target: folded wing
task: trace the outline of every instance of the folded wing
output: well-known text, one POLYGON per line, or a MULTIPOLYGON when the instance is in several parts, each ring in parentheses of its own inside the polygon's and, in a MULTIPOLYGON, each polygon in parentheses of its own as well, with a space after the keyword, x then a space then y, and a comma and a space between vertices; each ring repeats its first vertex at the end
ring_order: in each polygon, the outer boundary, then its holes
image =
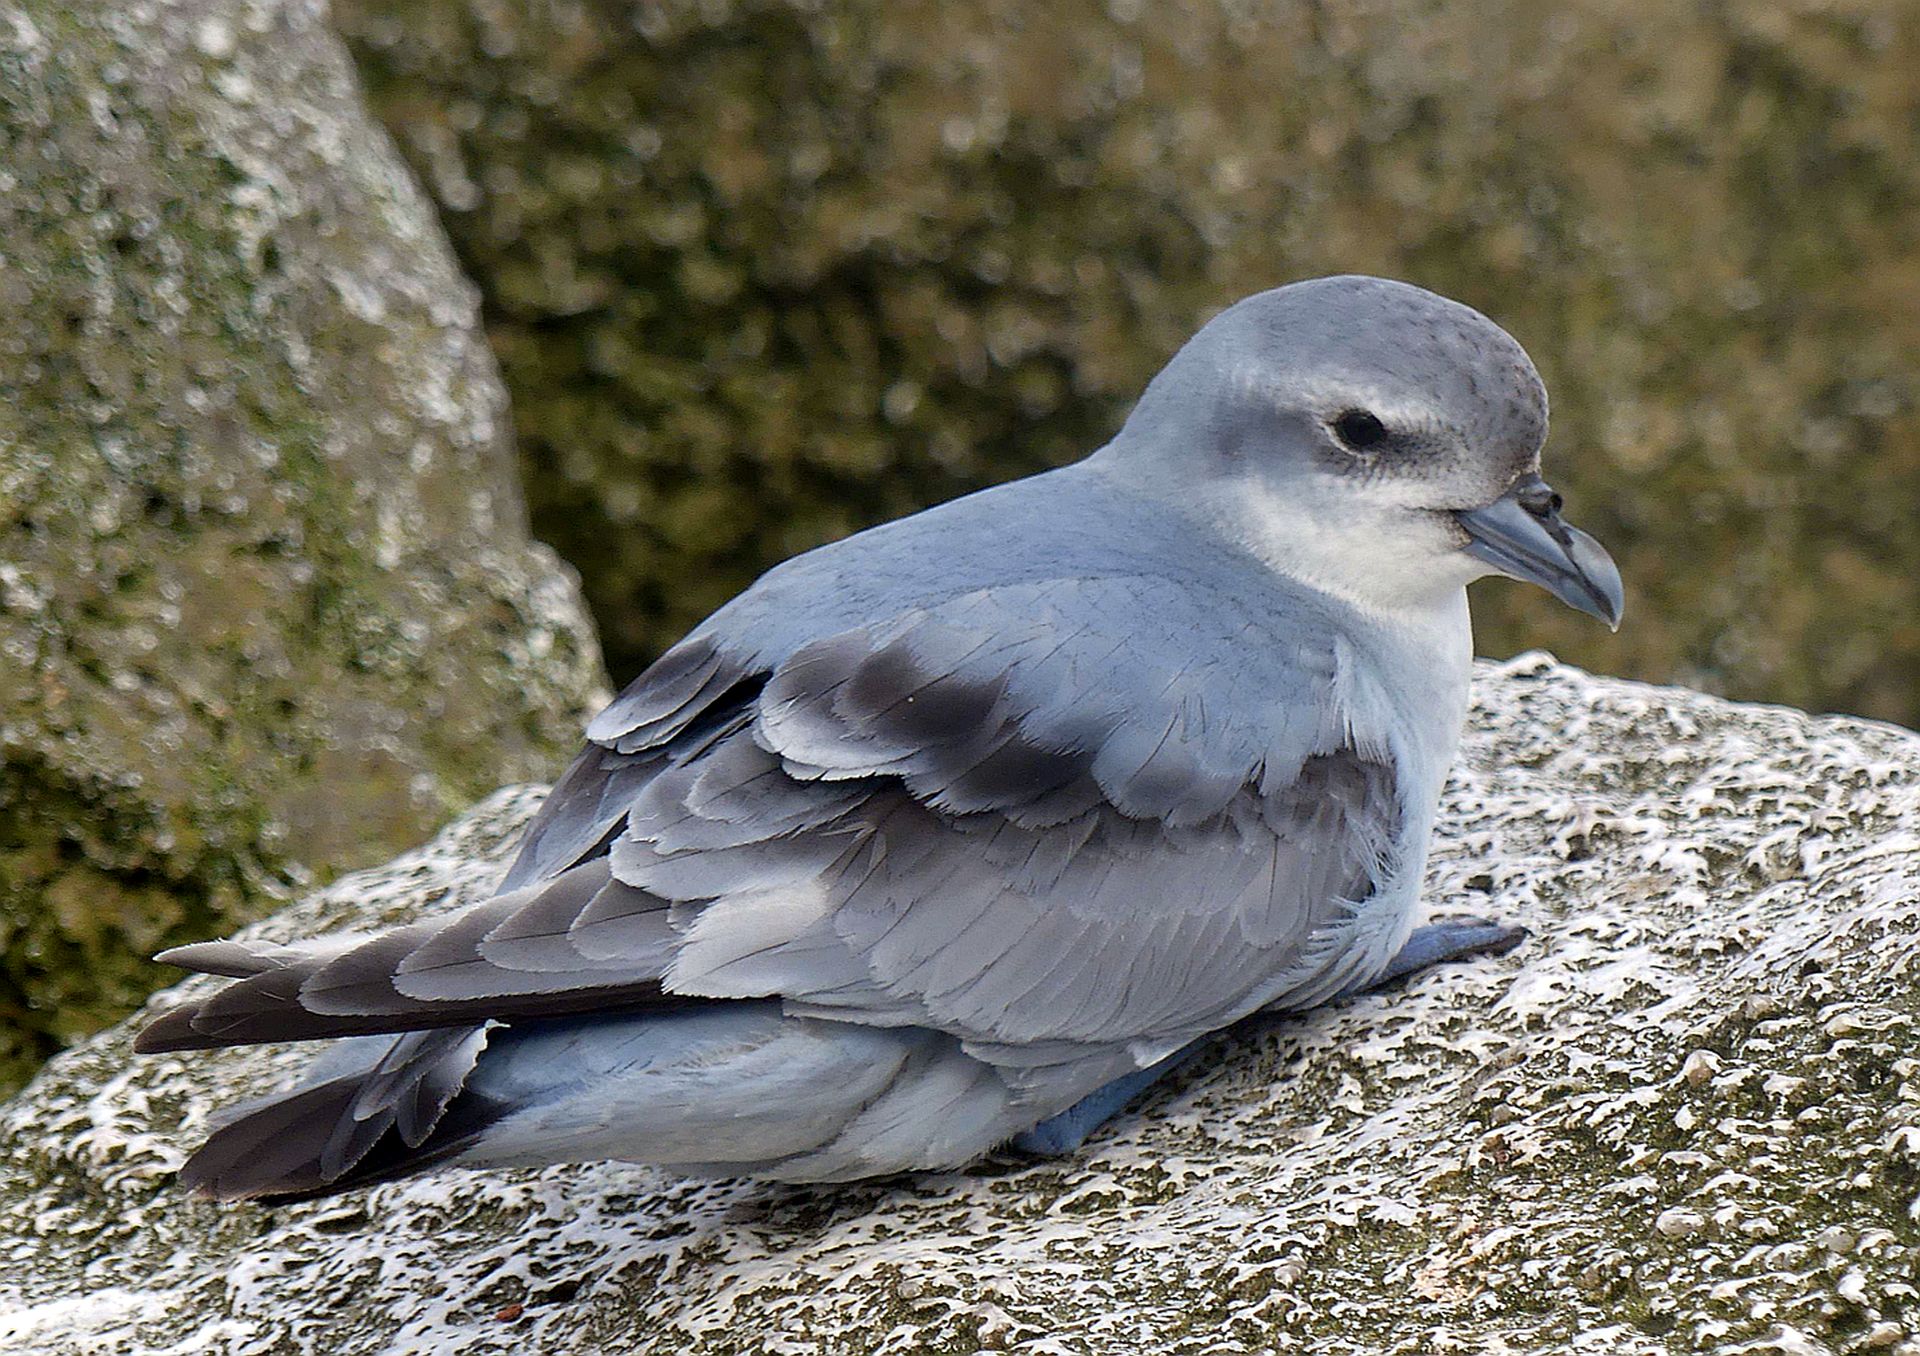
POLYGON ((435 1029, 603 1011, 779 996, 793 1009, 858 1022, 933 1026, 1009 1063, 1063 1043, 1153 1042, 1215 1027, 1337 970, 1332 926, 1393 869, 1399 813, 1390 761, 1353 743, 1339 707, 1332 631, 1296 605, 1281 627, 1250 598, 1185 579, 1113 575, 1030 580, 963 593, 783 650, 754 619, 720 615, 662 659, 592 723, 589 744, 538 817, 500 895, 467 910, 365 938, 284 948, 232 943, 180 949, 167 958, 237 981, 156 1021, 140 1038, 143 1050, 435 1029))

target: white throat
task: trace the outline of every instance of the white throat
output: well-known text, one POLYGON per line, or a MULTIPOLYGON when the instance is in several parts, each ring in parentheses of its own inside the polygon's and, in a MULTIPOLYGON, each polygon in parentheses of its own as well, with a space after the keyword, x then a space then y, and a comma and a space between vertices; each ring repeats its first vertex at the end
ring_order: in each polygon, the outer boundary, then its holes
POLYGON ((1459 551, 1437 519, 1428 523, 1406 512, 1345 513, 1309 510, 1257 481, 1197 486, 1186 499, 1187 509, 1277 573, 1331 595, 1390 626, 1419 627, 1447 621, 1464 607, 1464 586, 1485 569, 1459 551))

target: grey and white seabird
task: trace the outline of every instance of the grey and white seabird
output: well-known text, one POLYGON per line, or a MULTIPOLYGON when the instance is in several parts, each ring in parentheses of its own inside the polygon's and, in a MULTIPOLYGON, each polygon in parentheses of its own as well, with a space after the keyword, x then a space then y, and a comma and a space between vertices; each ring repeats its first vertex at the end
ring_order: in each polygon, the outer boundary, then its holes
POLYGON ((963 498, 811 551, 774 569, 696 628, 597 716, 493 899, 379 933, 285 945, 239 940, 180 947, 163 958, 234 982, 162 1014, 138 1039, 144 1052, 292 1040, 334 1040, 301 1087, 240 1110, 187 1162, 181 1181, 214 1197, 314 1196, 423 1169, 623 1158, 688 1171, 818 1182, 961 1164, 1009 1140, 1040 1152, 1069 1149, 1206 1036, 1258 1013, 1306 1009, 1437 960, 1512 945, 1518 931, 1478 920, 1421 925, 1419 890, 1440 794, 1466 713, 1472 655, 1466 584, 1495 571, 1538 583, 1571 605, 1617 625, 1622 584, 1604 549, 1565 522, 1539 470, 1547 396, 1522 347, 1480 313, 1411 285, 1338 276, 1255 294, 1209 321, 1152 382, 1115 439, 1082 462, 963 498))

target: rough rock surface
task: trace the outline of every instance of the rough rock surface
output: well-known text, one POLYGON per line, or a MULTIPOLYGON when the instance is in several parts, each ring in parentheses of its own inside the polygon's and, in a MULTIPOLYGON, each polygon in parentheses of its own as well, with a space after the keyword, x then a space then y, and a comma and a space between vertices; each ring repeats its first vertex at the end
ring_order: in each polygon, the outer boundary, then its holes
POLYGON ((1376 0, 1346 4, 1192 0, 334 0, 377 110, 437 201, 462 260, 486 294, 488 328, 512 391, 536 527, 581 569, 616 674, 663 647, 767 565, 828 535, 1092 450, 1164 359, 1212 310, 1254 289, 1316 272, 1386 272, 1459 296, 1508 326, 1540 363, 1555 405, 1549 476, 1619 559, 1637 601, 1633 624, 1615 637, 1516 588, 1480 600, 1481 641, 1492 653, 1542 643, 1594 668, 1920 725, 1920 249, 1920 15, 1912 0, 1566 0, 1376 0))
MULTIPOLYGON (((1920 737, 1897 729, 1598 679, 1533 655, 1481 672, 1471 734, 1444 808, 1430 901, 1525 921, 1535 936, 1509 958, 1431 972, 1412 985, 1241 1039, 1070 1159, 829 1190, 678 1181, 642 1167, 597 1164, 520 1175, 455 1173, 273 1212, 182 1201, 168 1179, 217 1102, 269 1085, 307 1056, 297 1050, 132 1061, 124 1028, 59 1059, 0 1116, 0 1347, 11 1353, 674 1353, 1014 1351, 1033 1353, 1775 1353, 1920 1353, 1920 737)), ((391 918, 484 890, 540 793, 503 791, 424 849, 336 884, 261 926, 272 935, 391 918)))
POLYGON ((0 1089, 10 1089, 58 1045, 124 1015, 158 980, 143 959, 160 945, 247 922, 299 884, 391 857, 496 785, 552 775, 603 680, 574 581, 526 532, 502 386, 479 329, 477 293, 459 275, 434 217, 380 128, 363 112, 351 67, 314 0, 33 0, 0 4, 0 956, 0 1089))

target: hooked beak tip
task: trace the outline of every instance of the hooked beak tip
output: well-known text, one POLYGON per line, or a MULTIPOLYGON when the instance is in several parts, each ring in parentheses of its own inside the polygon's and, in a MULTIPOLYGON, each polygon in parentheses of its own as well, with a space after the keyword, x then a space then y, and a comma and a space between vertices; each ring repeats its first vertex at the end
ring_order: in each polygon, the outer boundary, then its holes
POLYGON ((1624 587, 1615 561, 1595 539, 1560 519, 1558 498, 1538 476, 1526 476, 1499 499, 1484 508, 1457 512, 1456 518, 1470 539, 1464 549, 1502 574, 1540 586, 1570 606, 1605 623, 1617 633, 1624 610, 1624 587))

